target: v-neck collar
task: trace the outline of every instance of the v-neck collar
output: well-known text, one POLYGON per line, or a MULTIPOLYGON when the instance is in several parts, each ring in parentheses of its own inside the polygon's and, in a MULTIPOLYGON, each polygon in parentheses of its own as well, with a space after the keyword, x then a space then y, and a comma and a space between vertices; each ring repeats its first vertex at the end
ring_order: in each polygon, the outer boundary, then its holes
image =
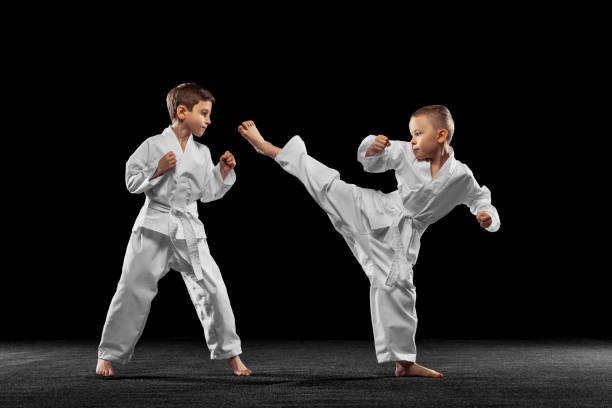
POLYGON ((454 150, 450 145, 449 147, 449 156, 447 159, 434 176, 432 176, 432 170, 431 166, 433 162, 429 161, 429 167, 428 171, 429 179, 430 182, 436 180, 436 178, 443 170, 446 171, 446 169, 451 169, 449 168, 454 167, 454 163, 452 164, 448 162, 454 161, 454 150))
MULTIPOLYGON (((445 163, 444 163, 433 178, 431 175, 431 161, 425 165, 418 166, 418 172, 419 176, 424 178, 420 188, 421 191, 430 191, 434 194, 439 193, 446 183, 450 179, 453 174, 457 164, 454 155, 454 149, 449 146, 449 156, 445 163)), ((420 163, 415 157, 414 161, 420 163)))
POLYGON ((176 147, 179 154, 184 154, 188 151, 187 150, 192 142, 193 138, 193 134, 190 133, 189 137, 185 145, 185 149, 184 151, 182 147, 177 136, 174 132, 171 125, 164 130, 168 139, 171 139, 170 142, 172 144, 176 147))

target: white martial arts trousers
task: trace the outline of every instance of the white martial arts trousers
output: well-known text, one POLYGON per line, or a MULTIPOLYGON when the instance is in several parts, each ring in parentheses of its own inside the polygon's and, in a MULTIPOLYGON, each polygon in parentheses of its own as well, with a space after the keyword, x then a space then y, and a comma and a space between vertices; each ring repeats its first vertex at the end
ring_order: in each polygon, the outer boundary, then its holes
POLYGON ((127 247, 120 280, 108 311, 98 351, 98 358, 125 364, 132 359, 135 346, 143 331, 150 309, 151 303, 158 291, 158 282, 171 268, 180 272, 182 276, 203 328, 211 359, 225 359, 241 354, 241 343, 235 329, 235 322, 227 291, 219 269, 211 255, 205 239, 198 239, 198 243, 204 280, 197 280, 189 259, 188 247, 184 238, 171 241, 170 236, 142 227, 133 231, 127 247))
POLYGON ((370 305, 377 360, 380 363, 394 361, 416 361, 416 352, 415 335, 417 326, 416 301, 416 290, 413 284, 402 287, 385 285, 387 274, 390 269, 394 254, 390 229, 385 231, 372 229, 362 206, 362 196, 373 194, 386 195, 379 191, 360 187, 342 181, 338 171, 322 164, 307 154, 303 140, 298 136, 294 136, 275 157, 275 161, 285 170, 300 180, 309 193, 327 214, 336 229, 345 239, 370 280, 370 305))

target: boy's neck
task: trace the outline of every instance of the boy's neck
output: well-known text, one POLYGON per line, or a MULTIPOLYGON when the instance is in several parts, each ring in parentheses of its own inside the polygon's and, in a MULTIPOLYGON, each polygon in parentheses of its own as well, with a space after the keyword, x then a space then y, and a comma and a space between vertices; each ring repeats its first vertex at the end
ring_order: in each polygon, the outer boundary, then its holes
POLYGON ((441 168, 446 161, 450 156, 450 151, 447 145, 444 145, 436 155, 434 158, 430 159, 432 166, 436 167, 437 168, 441 168))
POLYGON ((187 128, 183 126, 181 122, 174 122, 171 127, 175 135, 179 141, 180 143, 184 143, 189 137, 191 133, 187 128))

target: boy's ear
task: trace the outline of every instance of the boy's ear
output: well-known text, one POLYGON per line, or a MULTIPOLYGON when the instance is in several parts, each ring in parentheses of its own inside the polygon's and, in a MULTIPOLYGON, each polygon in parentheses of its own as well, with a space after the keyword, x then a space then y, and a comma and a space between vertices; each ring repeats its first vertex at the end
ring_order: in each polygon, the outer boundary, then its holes
POLYGON ((438 140, 440 143, 444 143, 446 140, 448 136, 448 132, 447 129, 443 128, 438 130, 438 140), (441 140, 439 139, 442 138, 441 140))
POLYGON ((187 111, 187 107, 184 105, 178 105, 177 110, 177 115, 176 115, 180 120, 184 120, 185 118, 185 112, 187 111))

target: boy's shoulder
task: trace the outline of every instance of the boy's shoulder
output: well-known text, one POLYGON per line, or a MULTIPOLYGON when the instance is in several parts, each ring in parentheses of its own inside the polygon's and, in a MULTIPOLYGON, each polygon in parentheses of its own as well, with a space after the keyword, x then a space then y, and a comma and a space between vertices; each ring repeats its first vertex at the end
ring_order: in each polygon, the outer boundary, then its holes
POLYGON ((197 141, 194 138, 193 142, 197 149, 201 151, 210 151, 210 149, 206 145, 202 143, 197 141))
POLYGON ((162 142, 162 141, 164 137, 164 133, 162 132, 159 133, 148 137, 142 141, 142 144, 151 143, 151 142, 155 143, 162 142))
POLYGON ((459 160, 455 159, 456 164, 456 168, 455 173, 457 176, 461 176, 470 178, 473 177, 473 173, 469 166, 463 162, 459 160))

